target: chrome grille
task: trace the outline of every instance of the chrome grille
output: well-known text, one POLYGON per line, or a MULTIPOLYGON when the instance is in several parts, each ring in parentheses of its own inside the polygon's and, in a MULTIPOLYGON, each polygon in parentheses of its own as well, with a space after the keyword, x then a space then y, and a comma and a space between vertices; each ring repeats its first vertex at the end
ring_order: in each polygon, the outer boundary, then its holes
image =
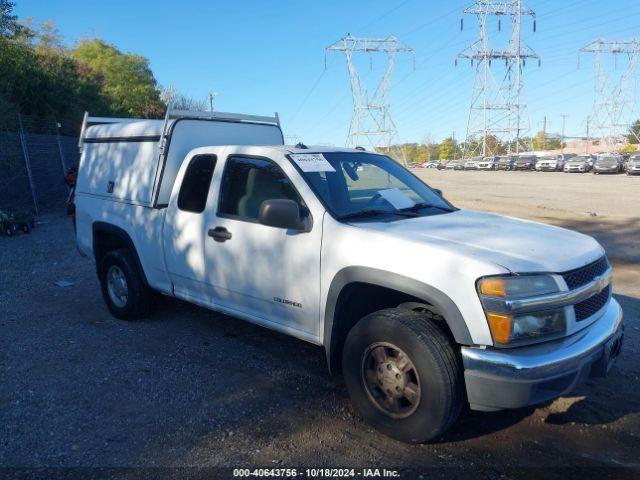
POLYGON ((597 312, 607 303, 611 289, 611 285, 609 285, 599 293, 581 302, 577 303, 574 307, 575 311, 576 321, 581 321, 593 315, 597 312))
POLYGON ((569 289, 572 290, 588 283, 593 280, 596 276, 601 275, 608 269, 609 265, 605 255, 598 260, 583 267, 568 271, 560 274, 564 279, 569 289))

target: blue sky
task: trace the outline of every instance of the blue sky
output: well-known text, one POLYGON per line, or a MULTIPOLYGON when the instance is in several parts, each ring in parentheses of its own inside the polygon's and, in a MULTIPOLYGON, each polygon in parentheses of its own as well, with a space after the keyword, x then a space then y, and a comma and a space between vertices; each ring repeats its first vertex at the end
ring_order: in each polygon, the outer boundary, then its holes
MULTIPOLYGON (((21 19, 32 17, 39 21, 53 20, 69 44, 79 38, 97 36, 125 50, 147 56, 160 85, 173 85, 189 96, 205 99, 209 90, 217 91, 216 110, 261 114, 280 113, 285 134, 301 136, 306 143, 344 144, 352 109, 345 58, 331 54, 325 71, 323 49, 348 33, 357 36, 377 37, 393 34, 415 49, 415 70, 410 56, 398 58, 390 95, 391 111, 402 141, 440 140, 454 132, 459 139, 465 135, 474 71, 465 61, 454 66, 455 55, 477 38, 475 17, 465 16, 464 31, 460 31, 461 12, 471 1, 447 0, 317 0, 181 0, 106 0, 16 0, 16 12, 21 19)), ((533 34, 530 20, 524 22, 522 39, 541 56, 542 66, 529 62, 525 70, 525 91, 532 131, 538 130, 546 114, 550 131, 559 131, 565 113, 567 135, 583 135, 585 119, 593 107, 593 59, 583 54, 578 70, 578 49, 596 38, 631 39, 640 27, 640 1, 631 0, 533 0, 526 3, 537 13, 537 32, 533 34)), ((357 64, 367 82, 374 80, 382 62, 365 59, 357 64)), ((503 38, 494 23, 488 29, 498 42, 503 38)))

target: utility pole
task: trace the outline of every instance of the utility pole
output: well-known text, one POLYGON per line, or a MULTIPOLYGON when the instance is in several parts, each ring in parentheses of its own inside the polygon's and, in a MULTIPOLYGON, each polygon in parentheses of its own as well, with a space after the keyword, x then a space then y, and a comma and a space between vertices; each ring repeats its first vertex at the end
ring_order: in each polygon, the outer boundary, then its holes
MULTIPOLYGON (((388 96, 397 53, 413 53, 413 49, 402 43, 394 35, 383 38, 362 38, 354 37, 349 34, 325 49, 325 68, 327 52, 339 52, 344 53, 350 78, 350 83, 353 102, 353 112, 346 143, 350 147, 369 145, 374 150, 381 147, 389 151, 393 141, 397 138, 397 128, 391 117, 388 96), (374 92, 370 95, 366 86, 362 84, 360 76, 354 62, 357 53, 368 53, 370 62, 372 54, 385 54, 387 59, 386 68, 374 92)), ((406 163, 403 152, 403 162, 406 163)))
POLYGON ((635 143, 640 143, 638 135, 629 128, 638 117, 638 112, 636 100, 636 90, 638 63, 640 59, 640 40, 634 39, 626 41, 613 41, 600 39, 594 41, 580 49, 579 53, 589 53, 594 55, 594 98, 593 111, 591 116, 597 133, 601 138, 601 144, 606 145, 606 149, 614 149, 620 141, 622 136, 627 133, 635 137, 635 143), (626 60, 626 65, 621 74, 614 78, 613 73, 618 65, 620 55, 626 60))
POLYGON ((564 153, 565 145, 565 127, 566 117, 569 116, 565 114, 561 114, 562 120, 561 139, 562 144, 561 145, 561 152, 564 153))
POLYGON ((521 41, 521 26, 522 16, 529 16, 533 18, 533 29, 535 33, 535 13, 523 5, 521 0, 502 1, 478 0, 462 12, 476 16, 479 30, 479 39, 466 49, 457 55, 457 59, 469 59, 473 67, 475 61, 475 76, 468 122, 465 146, 463 157, 467 158, 479 154, 486 156, 494 155, 501 142, 508 144, 508 154, 514 149, 516 154, 528 149, 523 140, 529 130, 529 123, 526 114, 526 104, 523 98, 523 69, 528 58, 539 60, 539 56, 521 41), (505 48, 492 48, 490 44, 487 23, 491 17, 498 17, 498 32, 502 25, 502 17, 511 18, 511 33, 509 42, 505 48), (492 62, 504 63, 504 71, 497 76, 493 75, 492 62), (480 142, 472 141, 479 138, 480 142), (499 142, 493 141, 494 136, 499 142), (499 83, 496 78, 502 79, 499 83))
POLYGON ((210 112, 213 113, 214 111, 214 101, 215 97, 219 94, 217 92, 209 91, 208 98, 209 96, 210 112))
POLYGON ((545 150, 546 150, 546 145, 547 139, 546 135, 547 127, 547 119, 546 114, 543 118, 543 127, 542 134, 543 132, 542 143, 542 149, 545 150))
POLYGON ((586 121, 586 133, 587 137, 586 148, 586 154, 588 155, 590 152, 590 116, 587 116, 586 121))

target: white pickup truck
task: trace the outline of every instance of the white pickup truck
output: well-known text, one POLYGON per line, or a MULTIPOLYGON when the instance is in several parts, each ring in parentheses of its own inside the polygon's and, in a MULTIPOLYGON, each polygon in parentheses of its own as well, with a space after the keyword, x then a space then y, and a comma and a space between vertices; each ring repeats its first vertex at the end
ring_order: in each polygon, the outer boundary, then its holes
POLYGON ((355 408, 380 431, 405 442, 423 442, 441 435, 453 424, 464 405, 487 411, 533 405, 567 393, 586 378, 605 374, 620 351, 623 335, 622 310, 612 297, 611 268, 601 246, 591 237, 552 226, 454 207, 442 195, 386 156, 360 150, 284 145, 277 117, 181 113, 169 113, 165 121, 86 118, 81 137, 82 154, 76 193, 78 247, 82 253, 94 259, 106 304, 115 317, 130 320, 146 315, 155 292, 178 298, 291 335, 323 347, 331 371, 342 371, 355 408))

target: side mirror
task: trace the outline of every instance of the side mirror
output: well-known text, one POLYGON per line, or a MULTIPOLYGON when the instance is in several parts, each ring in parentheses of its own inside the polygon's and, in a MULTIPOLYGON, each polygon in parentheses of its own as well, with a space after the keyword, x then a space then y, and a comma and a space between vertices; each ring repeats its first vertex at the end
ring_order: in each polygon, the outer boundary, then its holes
POLYGON ((433 188, 432 189, 435 193, 441 197, 443 196, 443 193, 441 189, 437 189, 433 188))
POLYGON ((300 214, 300 209, 298 204, 292 200, 288 199, 270 199, 262 202, 259 212, 258 220, 261 224, 274 227, 303 231, 307 229, 300 214))

